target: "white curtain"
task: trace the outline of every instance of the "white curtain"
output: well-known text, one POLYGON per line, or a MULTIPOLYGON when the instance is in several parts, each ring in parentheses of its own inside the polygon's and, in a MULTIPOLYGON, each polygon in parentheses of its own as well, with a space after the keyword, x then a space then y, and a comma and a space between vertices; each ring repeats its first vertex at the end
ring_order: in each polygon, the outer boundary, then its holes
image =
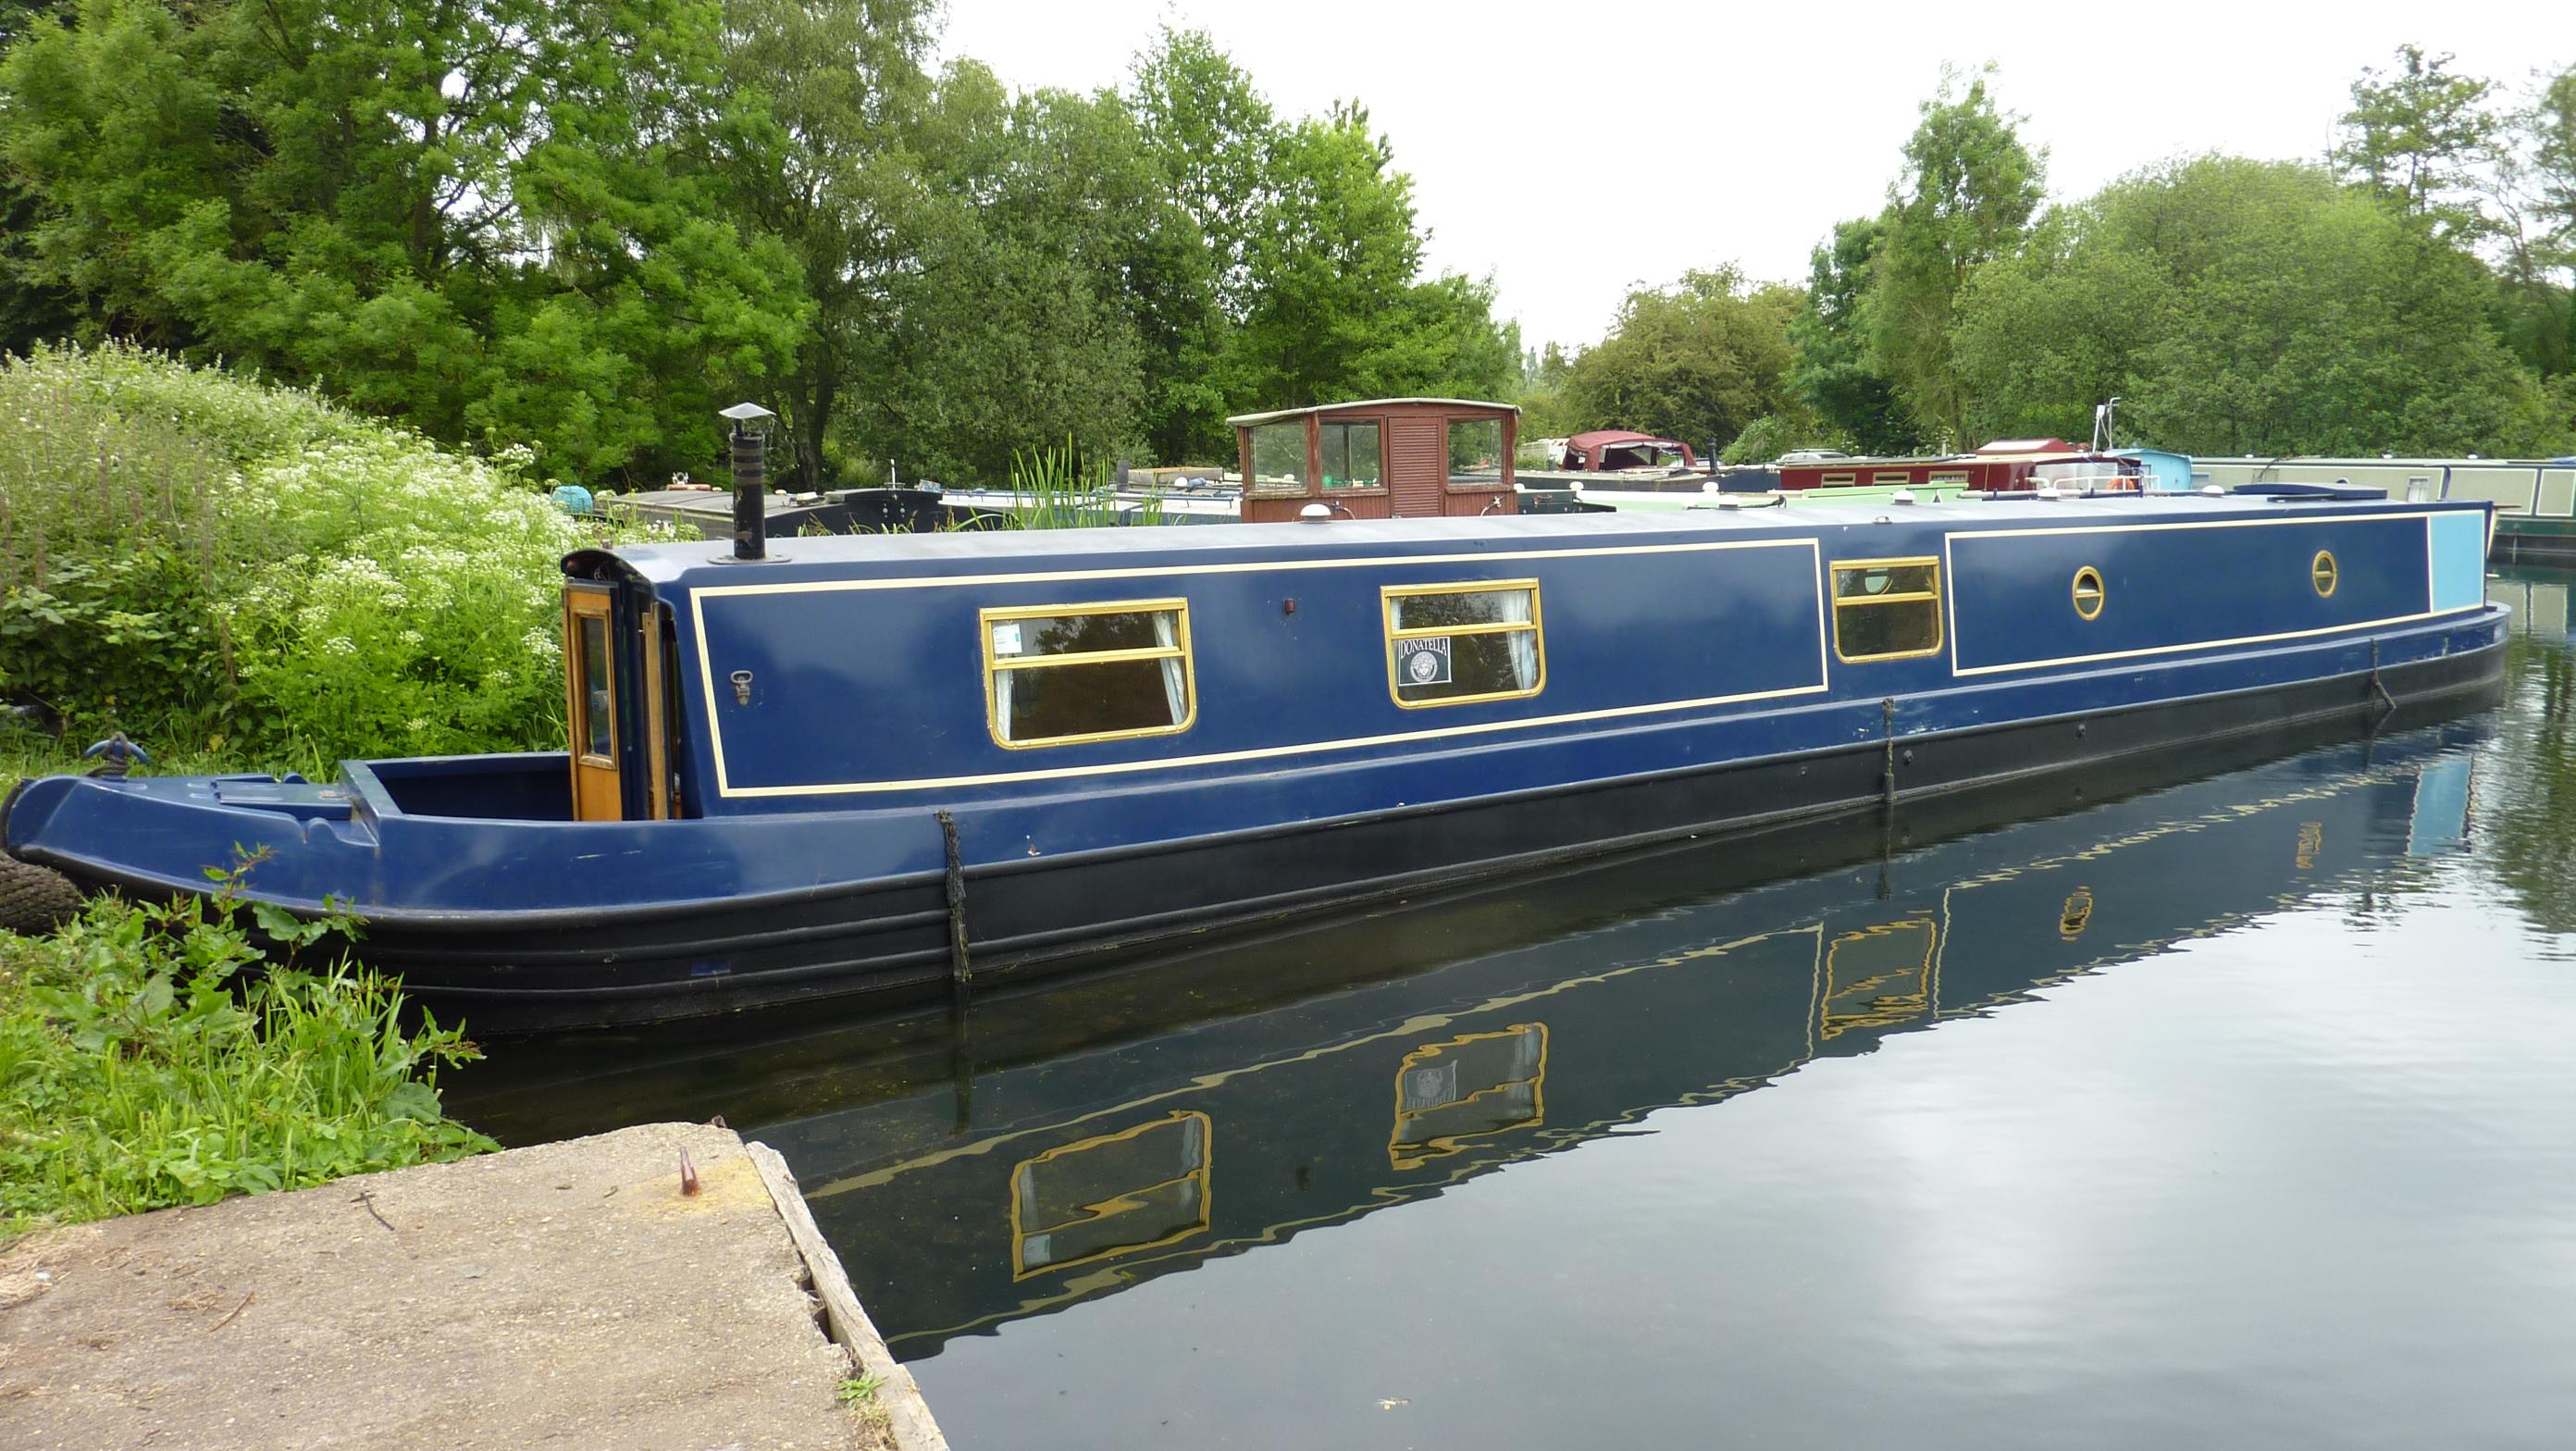
POLYGON ((1018 672, 1007 668, 996 668, 994 672, 994 701, 995 723, 1000 737, 1006 741, 1016 740, 1013 728, 1013 690, 1014 678, 1018 672))
MULTIPOLYGON (((1535 686, 1537 677, 1537 634, 1535 630, 1515 630, 1505 635, 1510 647, 1516 690, 1529 690, 1535 686)), ((1513 590, 1502 593, 1501 620, 1513 623, 1529 623, 1532 619, 1532 596, 1529 591, 1513 590)))
MULTIPOLYGON (((1160 660, 1163 683, 1172 724, 1177 724, 1186 718, 1186 660, 1178 655, 1160 660)), ((1177 648, 1177 617, 1173 613, 1157 611, 1152 614, 1157 645, 1166 648, 1177 648)))

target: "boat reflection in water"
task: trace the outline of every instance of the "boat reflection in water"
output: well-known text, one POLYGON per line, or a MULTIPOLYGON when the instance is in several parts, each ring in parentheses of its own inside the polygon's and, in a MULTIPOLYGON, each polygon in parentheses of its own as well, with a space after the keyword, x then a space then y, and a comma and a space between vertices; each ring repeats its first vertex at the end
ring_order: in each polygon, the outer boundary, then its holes
POLYGON ((1183 965, 1098 985, 1105 1008, 983 1006, 948 1075, 808 1054, 792 1110, 745 1130, 785 1152, 880 1325, 907 1359, 933 1355, 948 1340, 1439 1193, 1445 1186, 1617 1131, 1669 1106, 1715 1103, 1759 1088, 1818 1058, 1869 1054, 1884 1037, 2023 1002, 2063 979, 2138 960, 2312 896, 2402 884, 2467 840, 2473 721, 2348 743, 2100 806, 1717 896, 1708 883, 1746 870, 1741 846, 1601 867, 1537 887, 1382 915, 1227 951, 1223 975, 1183 965), (1267 984, 1272 1001, 1215 1004, 1191 997, 1214 977, 1267 984), (1140 1004, 1112 1042, 1096 1035, 1122 1004, 1140 1004))

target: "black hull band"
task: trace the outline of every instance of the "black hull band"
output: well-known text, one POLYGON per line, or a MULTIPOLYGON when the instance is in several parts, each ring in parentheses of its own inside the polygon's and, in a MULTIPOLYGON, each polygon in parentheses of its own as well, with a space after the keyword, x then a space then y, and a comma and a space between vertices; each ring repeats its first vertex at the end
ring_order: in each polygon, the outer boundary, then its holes
MULTIPOLYGON (((2215 741, 2292 746, 2373 726, 2396 704, 2464 709, 2496 696, 2505 653, 2500 645, 2378 672, 2071 717, 1885 740, 1638 781, 1602 784, 1141 848, 968 870, 964 875, 969 957, 977 989, 1037 973, 1109 964, 1179 937, 1261 929, 1299 915, 1358 907, 1465 883, 1688 838, 1747 836, 1794 824, 1937 818, 1963 826, 1967 798, 2136 757, 2176 754, 2172 776, 2192 775, 2215 741)), ((358 950, 363 960, 402 976, 411 995, 492 1034, 645 1023, 852 997, 885 1007, 940 1000, 954 991, 944 884, 910 879, 787 902, 729 903, 689 916, 465 931, 378 924, 358 950)))

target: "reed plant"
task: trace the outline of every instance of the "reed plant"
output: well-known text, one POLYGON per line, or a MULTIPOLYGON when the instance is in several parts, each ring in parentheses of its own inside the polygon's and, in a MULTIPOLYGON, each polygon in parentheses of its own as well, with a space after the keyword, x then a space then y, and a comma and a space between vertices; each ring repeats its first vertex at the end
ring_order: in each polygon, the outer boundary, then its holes
POLYGON ((1025 451, 1014 449, 1009 486, 1020 505, 1011 518, 1015 528, 1042 530, 1120 526, 1125 524, 1154 525, 1164 521, 1161 498, 1148 498, 1132 516, 1123 511, 1116 496, 1114 472, 1105 461, 1086 467, 1070 436, 1063 443, 1025 451))

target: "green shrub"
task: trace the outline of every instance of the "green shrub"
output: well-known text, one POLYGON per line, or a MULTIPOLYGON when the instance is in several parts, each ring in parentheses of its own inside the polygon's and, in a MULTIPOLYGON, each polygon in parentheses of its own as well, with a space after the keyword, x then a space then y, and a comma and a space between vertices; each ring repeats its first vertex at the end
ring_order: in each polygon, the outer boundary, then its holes
POLYGON ((232 750, 251 757, 425 754, 543 747, 560 739, 556 622, 559 556, 596 538, 520 476, 524 452, 489 461, 446 452, 412 434, 347 414, 318 398, 113 344, 95 349, 45 348, 0 369, 0 445, 0 688, 42 697, 84 736, 119 727, 160 748, 232 750))
POLYGON ((229 893, 157 907, 101 898, 54 936, 34 940, 0 933, 0 1232, 320 1183, 346 1175, 459 1157, 496 1147, 486 1138, 443 1116, 435 1070, 477 1056, 456 1029, 404 1027, 397 990, 342 961, 316 971, 288 965, 250 973, 260 961, 241 918, 252 911, 275 937, 303 949, 340 924, 299 924, 265 906, 245 909, 229 893))

